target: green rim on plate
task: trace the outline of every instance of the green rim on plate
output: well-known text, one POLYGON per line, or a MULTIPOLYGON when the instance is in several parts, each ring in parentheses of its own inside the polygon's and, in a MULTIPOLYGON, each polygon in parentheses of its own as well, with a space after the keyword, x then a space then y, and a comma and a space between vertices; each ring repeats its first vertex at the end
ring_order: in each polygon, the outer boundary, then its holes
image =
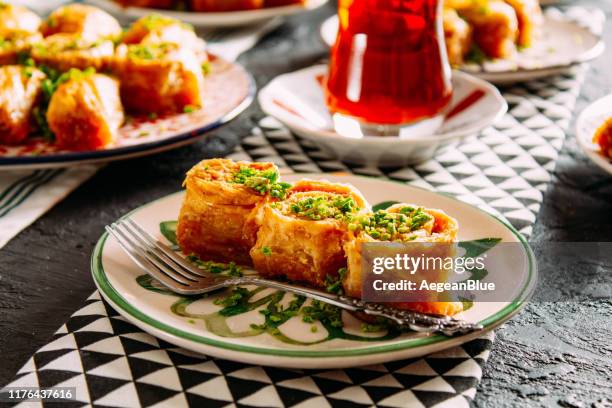
MULTIPOLYGON (((141 322, 165 333, 182 339, 206 345, 234 351, 286 357, 347 357, 399 351, 447 341, 453 338, 440 335, 435 335, 414 339, 406 339, 400 342, 353 349, 321 351, 307 350, 286 350, 275 348, 268 348, 235 344, 202 336, 181 330, 161 322, 150 316, 143 313, 131 304, 112 286, 107 277, 102 264, 103 249, 109 234, 105 232, 98 241, 92 255, 91 264, 92 273, 95 282, 101 292, 115 307, 119 308, 141 322)), ((515 300, 498 312, 479 322, 486 328, 493 326, 501 320, 519 311, 522 306, 530 295, 535 285, 536 267, 534 254, 524 237, 512 226, 504 221, 476 207, 472 207, 502 224, 515 235, 527 253, 529 261, 529 273, 525 284, 515 300)), ((126 214, 124 218, 157 202, 170 196, 184 193, 181 191, 153 201, 137 208, 126 214)), ((443 196, 464 205, 468 204, 447 195, 443 196)), ((407 185, 393 181, 376 179, 380 182, 407 185)), ((406 186, 413 188, 429 191, 415 186, 406 186)), ((374 179, 371 177, 360 177, 367 179, 374 179)))

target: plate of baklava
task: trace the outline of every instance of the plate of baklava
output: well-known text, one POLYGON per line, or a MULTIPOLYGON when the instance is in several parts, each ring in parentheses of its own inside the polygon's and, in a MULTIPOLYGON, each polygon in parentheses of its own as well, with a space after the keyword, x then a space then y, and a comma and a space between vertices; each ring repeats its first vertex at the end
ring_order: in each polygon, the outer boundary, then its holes
POLYGON ((383 319, 365 319, 327 304, 276 290, 250 286, 235 286, 202 296, 182 296, 168 290, 133 262, 113 237, 104 233, 92 254, 92 275, 102 296, 125 318, 142 329, 168 342, 210 356, 254 364, 299 368, 328 368, 367 365, 424 355, 466 342, 501 324, 519 311, 533 290, 536 274, 534 257, 524 238, 508 224, 472 206, 440 194, 399 183, 377 179, 337 174, 297 174, 281 176, 275 164, 262 162, 237 162, 226 159, 209 159, 196 164, 187 174, 184 184, 185 190, 154 201, 125 215, 157 239, 171 247, 204 273, 230 277, 254 274, 275 280, 309 286, 332 293, 361 298, 364 275, 362 246, 368 243, 392 244, 414 242, 427 246, 440 243, 491 256, 497 254, 499 261, 478 279, 514 282, 516 290, 507 298, 491 302, 473 301, 467 298, 395 303, 394 307, 437 316, 450 316, 483 324, 484 330, 453 337, 415 332, 400 328, 383 319), (510 254, 501 247, 513 244, 518 249, 510 254))
POLYGON ((594 163, 607 172, 612 175, 612 95, 608 95, 589 105, 579 116, 576 123, 576 137, 579 145, 587 157, 594 163))
POLYGON ((178 20, 155 14, 142 17, 124 30, 111 15, 97 8, 81 4, 72 4, 56 9, 44 21, 28 9, 18 6, 4 5, 0 7, 0 147, 0 168, 65 166, 79 163, 108 161, 154 153, 197 141, 199 136, 230 121, 248 106, 254 97, 254 82, 249 74, 240 66, 209 54, 204 41, 197 37, 192 27, 178 20))
MULTIPOLYGON (((493 83, 502 85, 542 78, 562 73, 574 66, 594 59, 601 55, 605 47, 600 34, 592 31, 588 25, 584 25, 576 18, 563 14, 557 9, 542 10, 537 0, 444 0, 443 23, 447 53, 450 64, 454 67, 493 83)), ((330 46, 334 44, 338 26, 338 19, 335 15, 323 23, 320 31, 323 41, 330 46)), ((600 13, 595 17, 606 18, 600 13)))
POLYGON ((116 15, 126 15, 132 18, 139 18, 153 12, 159 12, 163 14, 200 27, 233 27, 261 23, 274 18, 291 15, 318 8, 325 4, 329 0, 183 0, 86 0, 92 4, 98 6, 116 15))

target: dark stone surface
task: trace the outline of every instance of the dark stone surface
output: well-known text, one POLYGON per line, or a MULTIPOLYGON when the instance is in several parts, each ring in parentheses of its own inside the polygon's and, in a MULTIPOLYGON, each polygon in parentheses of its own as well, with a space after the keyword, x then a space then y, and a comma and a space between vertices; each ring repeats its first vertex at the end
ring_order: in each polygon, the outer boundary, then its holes
MULTIPOLYGON (((246 136, 253 120, 262 113, 254 106, 229 126, 213 133, 194 145, 150 157, 109 165, 0 250, 0 384, 6 384, 18 369, 83 302, 94 289, 89 266, 90 254, 105 225, 137 206, 178 190, 185 171, 201 158, 222 155, 230 151, 242 136, 246 136)), ((584 276, 585 284, 580 295, 585 301, 570 303, 534 303, 497 332, 497 339, 474 404, 484 407, 517 406, 609 406, 612 396, 612 347, 610 343, 612 306, 610 299, 610 265, 600 265, 592 260, 568 274, 584 276), (603 291, 588 290, 599 284, 603 291)), ((534 242, 555 241, 612 241, 612 178, 591 164, 578 150, 571 128, 535 227, 534 242)), ((240 59, 254 75, 260 87, 278 74, 307 66, 323 58, 326 52, 318 37, 318 24, 334 9, 330 6, 309 15, 291 19, 278 30, 263 40, 256 50, 249 52, 240 59)), ((589 71, 576 112, 612 89, 612 48, 589 71)), ((612 18, 612 3, 603 1, 583 2, 597 4, 612 18)), ((612 23, 607 23, 606 38, 612 40, 612 23)), ((544 259, 544 266, 554 266, 554 259, 544 259)))

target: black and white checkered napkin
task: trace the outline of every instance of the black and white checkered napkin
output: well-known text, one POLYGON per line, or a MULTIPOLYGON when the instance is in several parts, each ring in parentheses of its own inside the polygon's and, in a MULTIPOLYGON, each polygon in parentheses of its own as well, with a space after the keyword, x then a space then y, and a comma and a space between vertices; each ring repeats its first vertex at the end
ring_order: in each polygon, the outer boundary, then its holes
MULTIPOLYGON (((54 336, 51 342, 36 352, 8 386, 48 387, 52 386, 77 387, 77 399, 83 404, 133 407, 148 406, 220 406, 321 407, 325 406, 454 407, 467 406, 474 395, 490 350, 492 334, 451 349, 422 358, 343 370, 314 370, 302 371, 256 366, 198 356, 157 339, 136 328, 115 312, 95 293, 54 336)), ((585 68, 577 68, 574 72, 506 89, 504 95, 510 106, 509 112, 496 126, 439 153, 431 160, 413 167, 392 169, 349 168, 308 143, 297 138, 271 118, 258 119, 259 126, 230 157, 234 159, 272 161, 287 171, 311 172, 342 171, 389 178, 448 194, 504 217, 525 235, 529 236, 568 127, 585 68)))

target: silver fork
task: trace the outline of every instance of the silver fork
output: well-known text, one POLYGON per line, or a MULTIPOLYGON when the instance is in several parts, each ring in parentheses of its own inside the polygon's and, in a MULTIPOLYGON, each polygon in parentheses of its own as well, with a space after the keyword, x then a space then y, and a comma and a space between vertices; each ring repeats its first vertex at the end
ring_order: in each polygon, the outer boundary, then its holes
POLYGON ((367 315, 384 317, 391 320, 400 326, 407 327, 414 331, 426 333, 439 333, 449 336, 466 333, 482 329, 482 325, 446 316, 435 316, 389 307, 382 304, 364 302, 359 299, 333 294, 310 288, 266 279, 256 276, 244 276, 240 277, 222 276, 206 272, 194 265, 174 251, 171 247, 155 238, 130 218, 126 217, 106 227, 107 232, 115 238, 121 247, 138 266, 173 292, 183 295, 199 295, 232 286, 245 285, 253 285, 280 290, 318 300, 352 312, 361 312, 367 315))

